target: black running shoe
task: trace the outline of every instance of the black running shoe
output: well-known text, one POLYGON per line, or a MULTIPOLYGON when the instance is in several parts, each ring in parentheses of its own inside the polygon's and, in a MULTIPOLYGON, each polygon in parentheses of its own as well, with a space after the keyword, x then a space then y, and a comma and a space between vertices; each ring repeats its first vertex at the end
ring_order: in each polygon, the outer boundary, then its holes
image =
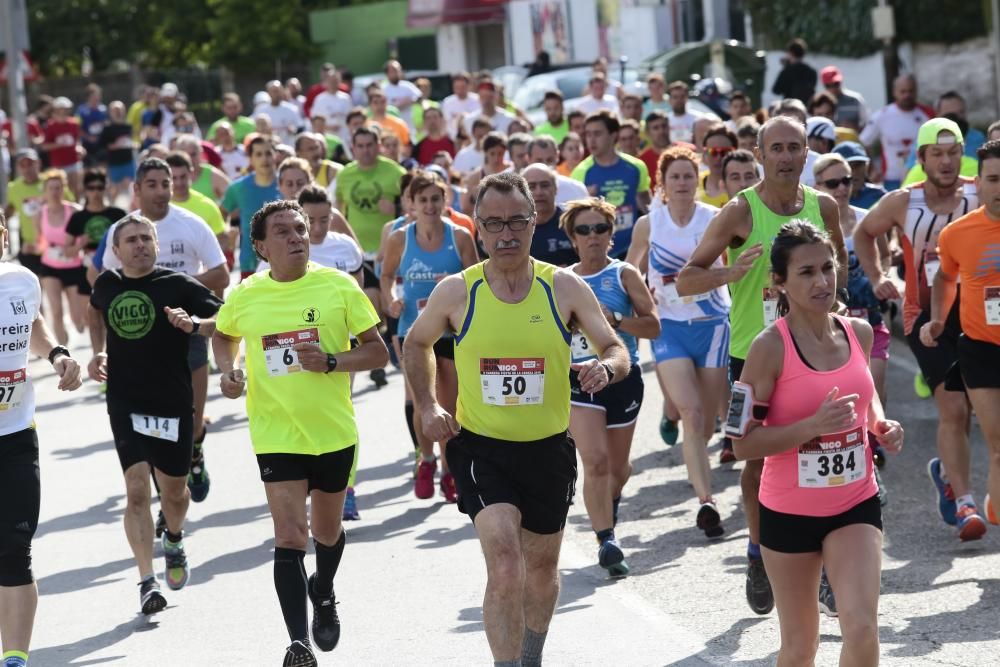
POLYGON ((204 501, 208 494, 210 489, 210 477, 205 466, 204 454, 201 447, 196 447, 187 482, 192 501, 198 503, 204 501))
POLYGON ((377 389, 387 385, 388 383, 385 370, 384 368, 378 368, 370 371, 370 378, 375 385, 377 389))
POLYGON ((145 615, 151 615, 161 611, 167 606, 166 600, 162 594, 158 582, 153 578, 149 578, 140 582, 140 594, 141 612, 145 615))
POLYGON ((336 607, 337 603, 333 593, 328 597, 320 597, 315 591, 314 587, 315 573, 309 577, 308 588, 309 596, 313 606, 312 632, 314 641, 317 647, 323 652, 332 651, 337 645, 340 638, 340 622, 336 607))
POLYGON ((157 520, 155 526, 155 535, 157 539, 160 539, 167 528, 165 517, 162 508, 159 512, 157 520))
POLYGON ((707 538, 716 538, 722 536, 724 532, 721 522, 721 518, 717 510, 714 502, 707 502, 702 504, 697 514, 696 521, 696 525, 698 529, 704 531, 707 538))
POLYGON ((760 615, 768 614, 774 608, 774 601, 773 594, 762 559, 749 558, 748 562, 746 586, 746 595, 747 601, 752 611, 760 615))
POLYGON ((312 650, 307 641, 296 640, 287 648, 282 665, 282 667, 317 667, 318 665, 315 655, 312 650))
POLYGON ((830 617, 837 617, 838 615, 834 593, 824 568, 821 573, 821 577, 818 596, 819 608, 822 613, 830 617))

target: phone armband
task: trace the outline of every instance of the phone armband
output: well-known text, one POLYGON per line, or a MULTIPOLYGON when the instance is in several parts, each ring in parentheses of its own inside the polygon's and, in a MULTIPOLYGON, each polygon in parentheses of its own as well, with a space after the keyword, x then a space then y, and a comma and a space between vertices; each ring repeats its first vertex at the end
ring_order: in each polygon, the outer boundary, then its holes
POLYGON ((756 401, 752 385, 737 381, 732 385, 731 399, 724 428, 725 434, 731 438, 739 439, 746 436, 751 422, 761 422, 766 418, 769 404, 756 401))

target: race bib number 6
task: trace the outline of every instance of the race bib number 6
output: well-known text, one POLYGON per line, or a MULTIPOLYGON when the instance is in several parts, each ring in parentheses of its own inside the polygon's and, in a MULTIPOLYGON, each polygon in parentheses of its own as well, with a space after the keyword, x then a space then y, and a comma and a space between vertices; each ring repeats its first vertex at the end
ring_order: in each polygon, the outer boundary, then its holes
POLYGON ((504 407, 522 405, 539 405, 543 403, 544 385, 544 358, 480 358, 483 402, 487 404, 504 407))
POLYGON ((6 411, 20 407, 23 397, 27 375, 25 369, 15 369, 17 370, 0 371, 0 412, 6 411))
POLYGON ((268 374, 273 377, 286 375, 303 371, 297 353, 292 346, 301 343, 319 343, 319 336, 317 327, 283 333, 267 335, 262 337, 262 343, 268 374))
POLYGON ((798 469, 799 487, 808 488, 826 488, 842 486, 864 480, 867 474, 866 448, 863 429, 859 427, 839 433, 820 436, 801 446, 798 451, 798 469))

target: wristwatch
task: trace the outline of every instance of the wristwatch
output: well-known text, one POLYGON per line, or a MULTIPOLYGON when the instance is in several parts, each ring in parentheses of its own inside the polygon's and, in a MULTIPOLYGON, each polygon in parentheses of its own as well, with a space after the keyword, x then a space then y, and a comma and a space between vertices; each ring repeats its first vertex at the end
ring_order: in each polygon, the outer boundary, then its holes
POLYGON ((616 311, 612 313, 614 322, 613 327, 617 329, 621 326, 624 317, 622 313, 616 311))
POLYGON ((201 321, 200 320, 192 318, 192 330, 189 335, 195 335, 199 333, 201 321))
POLYGON ((327 369, 324 373, 329 373, 335 371, 338 365, 338 361, 335 355, 331 354, 327 354, 327 358, 326 361, 327 365, 327 369))
POLYGON ((600 365, 604 367, 608 376, 608 383, 609 385, 614 381, 615 373, 610 363, 602 361, 600 365))
POLYGON ((60 345, 57 345, 49 352, 48 357, 50 364, 54 363, 57 355, 63 355, 67 357, 71 357, 70 351, 64 346, 60 345))

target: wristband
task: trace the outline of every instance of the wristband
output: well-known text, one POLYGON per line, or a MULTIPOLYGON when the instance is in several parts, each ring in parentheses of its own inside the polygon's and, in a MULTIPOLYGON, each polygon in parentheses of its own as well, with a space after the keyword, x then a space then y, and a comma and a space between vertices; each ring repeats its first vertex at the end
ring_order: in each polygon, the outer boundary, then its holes
POLYGON ((67 357, 71 357, 70 351, 66 347, 61 345, 57 345, 49 352, 48 357, 50 364, 53 364, 57 355, 61 354, 67 357))

